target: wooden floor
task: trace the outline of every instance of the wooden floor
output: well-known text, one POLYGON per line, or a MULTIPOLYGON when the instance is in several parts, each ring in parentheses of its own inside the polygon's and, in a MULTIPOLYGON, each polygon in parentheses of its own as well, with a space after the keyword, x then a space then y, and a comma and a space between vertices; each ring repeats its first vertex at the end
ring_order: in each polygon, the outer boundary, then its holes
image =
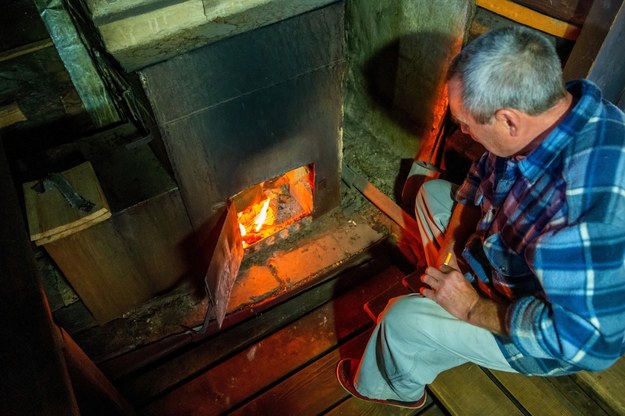
POLYGON ((140 415, 168 416, 197 415, 429 415, 612 415, 625 414, 624 383, 625 366, 622 361, 613 369, 598 375, 552 378, 541 378, 494 372, 468 364, 441 374, 429 388, 430 393, 427 406, 419 412, 373 404, 353 398, 343 391, 335 378, 335 364, 342 357, 359 356, 372 328, 372 320, 363 307, 366 303, 370 312, 376 314, 391 296, 409 291, 402 282, 409 271, 395 264, 390 256, 382 259, 369 260, 261 314, 145 370, 114 382, 140 415))

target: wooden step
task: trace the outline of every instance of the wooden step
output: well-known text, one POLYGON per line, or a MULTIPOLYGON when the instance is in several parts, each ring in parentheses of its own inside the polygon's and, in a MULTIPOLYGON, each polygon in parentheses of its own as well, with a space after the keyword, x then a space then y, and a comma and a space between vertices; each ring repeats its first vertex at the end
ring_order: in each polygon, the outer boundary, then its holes
POLYGON ((604 371, 595 373, 587 372, 583 372, 579 373, 574 376, 578 384, 592 396, 595 401, 610 414, 625 415, 625 358, 622 358, 610 368, 604 371))
MULTIPOLYGON (((221 414, 253 397, 265 388, 278 382, 316 358, 335 348, 339 344, 370 327, 372 323, 360 307, 367 298, 382 291, 391 282, 399 282, 403 275, 396 267, 390 267, 381 273, 353 285, 351 290, 305 315, 293 323, 254 343, 220 363, 213 356, 212 363, 208 363, 209 349, 223 348, 218 339, 207 342, 205 346, 187 354, 171 366, 163 367, 131 383, 125 384, 124 392, 132 391, 135 400, 140 400, 142 396, 153 396, 177 383, 184 382, 180 387, 175 388, 148 404, 141 413, 148 415, 210 414, 221 414), (189 367, 183 373, 175 370, 182 363, 192 364, 195 360, 208 368, 192 379, 187 379, 195 374, 189 367), (163 374, 168 374, 168 382, 163 382, 163 374)), ((280 313, 289 313, 283 308, 280 313)))
POLYGON ((499 384, 501 389, 505 391, 518 402, 518 403, 528 414, 550 416, 591 414, 596 415, 607 415, 590 397, 583 392, 578 384, 569 384, 566 390, 559 389, 552 381, 557 378, 539 377, 530 377, 526 375, 481 369, 499 384))
MULTIPOLYGON (((473 414, 511 415, 518 414, 549 416, 590 414, 594 415, 625 414, 619 406, 619 399, 624 395, 615 394, 616 390, 625 392, 624 382, 625 360, 622 361, 606 372, 598 374, 582 373, 576 376, 562 377, 531 377, 520 374, 489 370, 470 363, 458 367, 441 373, 428 388, 444 408, 452 414, 464 415, 473 414), (580 383, 575 382, 575 377, 582 379, 580 383), (606 381, 602 380, 600 374, 604 374, 606 381), (600 397, 594 397, 593 392, 600 397)), ((422 270, 418 270, 402 278, 403 289, 397 286, 391 287, 366 303, 363 307, 374 323, 391 298, 406 293, 418 293, 423 284, 420 280, 422 270)))
POLYGON ((351 357, 361 355, 370 334, 369 330, 342 347, 334 350, 296 373, 237 410, 231 414, 237 416, 260 415, 313 415, 322 414, 338 403, 350 395, 338 384, 335 374, 335 368, 338 361, 343 357, 351 357))

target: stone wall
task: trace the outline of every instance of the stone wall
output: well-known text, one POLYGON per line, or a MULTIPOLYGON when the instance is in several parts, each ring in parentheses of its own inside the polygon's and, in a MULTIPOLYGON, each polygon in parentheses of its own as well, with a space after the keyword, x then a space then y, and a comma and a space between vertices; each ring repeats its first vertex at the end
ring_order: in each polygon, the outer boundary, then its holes
POLYGON ((421 149, 421 143, 427 143, 430 135, 436 133, 446 105, 445 74, 449 61, 460 49, 475 9, 474 2, 465 0, 381 2, 371 2, 367 0, 347 0, 346 5, 346 20, 348 67, 345 92, 346 129, 356 125, 390 146, 400 157, 414 158, 421 149))

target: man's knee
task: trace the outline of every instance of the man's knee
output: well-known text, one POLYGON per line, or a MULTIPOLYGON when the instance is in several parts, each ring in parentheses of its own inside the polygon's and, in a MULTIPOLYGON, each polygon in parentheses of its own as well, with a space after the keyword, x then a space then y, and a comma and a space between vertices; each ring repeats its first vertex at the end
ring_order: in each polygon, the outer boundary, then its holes
POLYGON ((431 328, 436 328, 436 323, 435 321, 437 313, 432 312, 441 307, 431 300, 415 294, 392 298, 381 316, 381 324, 386 328, 387 332, 400 333, 404 333, 407 331, 415 332, 427 331, 431 328))
MULTIPOLYGON (((435 204, 440 204, 441 196, 443 196, 451 198, 452 188, 453 185, 448 181, 440 179, 434 179, 424 183, 420 188, 417 194, 416 203, 416 207, 424 209, 435 204)), ((430 208, 425 211, 432 211, 430 208)))

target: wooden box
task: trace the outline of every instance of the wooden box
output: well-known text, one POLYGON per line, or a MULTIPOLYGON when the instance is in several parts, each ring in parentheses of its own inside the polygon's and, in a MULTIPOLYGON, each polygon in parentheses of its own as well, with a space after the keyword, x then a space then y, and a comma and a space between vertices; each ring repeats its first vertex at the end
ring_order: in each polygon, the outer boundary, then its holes
POLYGON ((71 207, 56 188, 41 194, 32 189, 35 182, 25 183, 23 187, 31 238, 38 245, 43 245, 91 313, 100 324, 118 317, 157 294, 170 288, 183 278, 189 267, 188 256, 194 246, 190 223, 177 188, 171 180, 159 187, 151 186, 155 194, 132 203, 123 209, 110 210, 100 184, 90 163, 88 162, 61 173, 78 193, 96 204, 90 213, 84 213, 71 207))

